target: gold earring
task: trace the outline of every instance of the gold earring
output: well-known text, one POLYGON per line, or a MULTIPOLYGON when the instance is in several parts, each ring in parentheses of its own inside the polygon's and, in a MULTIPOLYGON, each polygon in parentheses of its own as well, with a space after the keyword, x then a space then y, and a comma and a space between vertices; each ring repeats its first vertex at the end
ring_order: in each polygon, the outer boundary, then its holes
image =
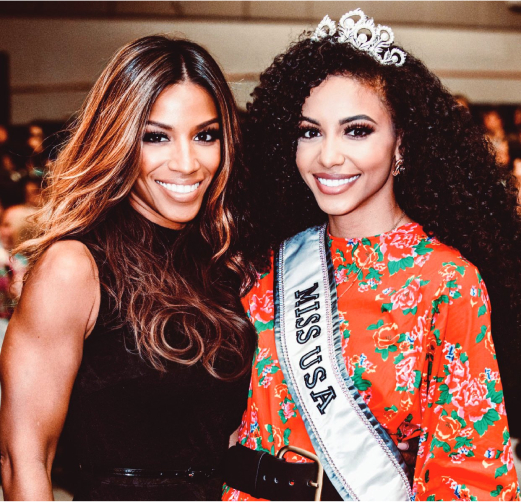
POLYGON ((405 171, 405 169, 403 165, 403 160, 401 159, 397 160, 395 162, 394 168, 392 172, 392 175, 396 177, 397 176, 405 171))

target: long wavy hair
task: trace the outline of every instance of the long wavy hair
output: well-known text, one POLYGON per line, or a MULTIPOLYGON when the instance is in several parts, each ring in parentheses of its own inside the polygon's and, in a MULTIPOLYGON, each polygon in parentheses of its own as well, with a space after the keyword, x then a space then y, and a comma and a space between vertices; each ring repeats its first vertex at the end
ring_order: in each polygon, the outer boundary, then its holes
POLYGON ((517 209, 515 181, 496 164, 494 153, 466 109, 462 108, 423 63, 409 53, 403 66, 381 65, 367 54, 345 43, 335 43, 329 36, 318 43, 309 39, 310 33, 305 33, 260 76, 260 84, 253 92, 246 127, 246 156, 254 180, 252 197, 256 196, 257 239, 250 241, 252 254, 261 269, 267 266, 269 253, 286 238, 308 227, 326 221, 327 217, 318 207, 310 190, 299 175, 295 161, 302 105, 312 90, 331 75, 345 75, 373 88, 387 106, 401 142, 400 151, 406 170, 395 179, 394 189, 397 202, 410 218, 421 224, 428 234, 457 249, 480 270, 489 290, 493 311, 493 333, 507 397, 507 406, 521 408, 518 394, 520 383, 518 361, 521 356, 521 224, 517 209))
POLYGON ((240 227, 247 229, 246 209, 239 198, 243 191, 243 170, 240 151, 241 139, 234 99, 218 65, 205 49, 190 41, 159 36, 148 36, 127 44, 116 53, 95 84, 70 131, 70 137, 53 164, 45 196, 46 203, 38 215, 39 235, 19 249, 29 258, 30 270, 50 245, 62 239, 81 239, 98 258, 101 279, 107 278, 102 284, 111 299, 114 315, 133 332, 138 352, 157 368, 164 368, 164 359, 190 365, 200 362, 215 377, 225 379, 238 377, 248 371, 254 344, 254 333, 239 304, 239 295, 250 286, 255 277, 253 267, 243 257, 237 236, 240 227), (128 197, 140 171, 141 140, 153 104, 163 90, 185 80, 203 87, 212 97, 218 110, 223 134, 220 166, 205 196, 202 208, 195 220, 186 225, 172 246, 160 246, 161 231, 129 206, 128 197), (168 333, 173 330, 183 337, 174 341, 168 333))

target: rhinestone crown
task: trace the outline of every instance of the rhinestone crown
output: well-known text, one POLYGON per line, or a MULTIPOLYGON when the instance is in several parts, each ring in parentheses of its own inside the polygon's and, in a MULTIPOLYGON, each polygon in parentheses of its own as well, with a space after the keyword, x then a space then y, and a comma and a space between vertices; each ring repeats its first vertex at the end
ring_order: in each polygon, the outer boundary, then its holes
POLYGON ((366 52, 382 65, 389 65, 401 66, 405 63, 406 57, 406 53, 402 50, 395 47, 391 47, 394 41, 394 33, 390 27, 379 25, 376 26, 373 19, 366 16, 362 10, 358 8, 343 15, 337 25, 327 14, 317 27, 310 39, 317 42, 327 37, 332 37, 331 42, 348 43, 357 49, 366 52))

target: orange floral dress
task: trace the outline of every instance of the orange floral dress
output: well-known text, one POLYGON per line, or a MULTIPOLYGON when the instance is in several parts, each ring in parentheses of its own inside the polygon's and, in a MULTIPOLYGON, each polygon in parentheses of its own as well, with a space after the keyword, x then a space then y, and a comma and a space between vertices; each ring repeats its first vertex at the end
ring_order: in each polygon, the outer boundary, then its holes
MULTIPOLYGON (((500 379, 490 329, 490 306, 485 286, 477 270, 455 250, 426 235, 419 224, 409 223, 393 231, 370 238, 354 239, 330 238, 330 248, 335 270, 344 358, 349 375, 371 411, 396 442, 419 436, 419 449, 414 474, 413 492, 416 500, 521 500, 515 469, 500 379)), ((257 284, 244 299, 246 309, 259 334, 259 342, 255 357, 248 403, 239 432, 239 442, 252 449, 275 453, 287 443, 314 452, 301 417, 289 392, 279 364, 274 335, 273 276, 271 272, 260 277, 257 284)), ((255 500, 249 495, 224 486, 224 500, 255 500)), ((285 455, 288 461, 303 461, 297 456, 285 455)))

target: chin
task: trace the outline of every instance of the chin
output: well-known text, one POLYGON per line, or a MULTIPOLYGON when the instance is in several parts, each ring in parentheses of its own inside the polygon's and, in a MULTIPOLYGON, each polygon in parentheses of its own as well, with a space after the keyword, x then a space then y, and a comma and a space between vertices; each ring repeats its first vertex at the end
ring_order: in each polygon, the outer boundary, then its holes
POLYGON ((334 206, 326 204, 318 204, 320 209, 329 216, 340 216, 348 214, 354 210, 356 208, 348 207, 344 207, 334 206))

